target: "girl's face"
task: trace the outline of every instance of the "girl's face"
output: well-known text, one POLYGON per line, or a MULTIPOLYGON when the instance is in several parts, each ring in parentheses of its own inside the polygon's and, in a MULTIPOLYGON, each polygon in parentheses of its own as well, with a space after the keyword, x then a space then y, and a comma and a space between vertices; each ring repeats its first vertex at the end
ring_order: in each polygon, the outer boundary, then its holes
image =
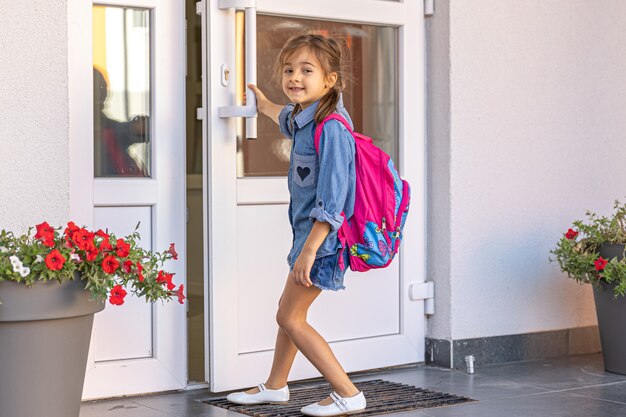
POLYGON ((337 75, 333 73, 326 75, 317 57, 307 48, 303 47, 295 51, 287 59, 283 66, 282 85, 283 90, 292 102, 300 105, 303 109, 307 107, 323 97, 330 89, 336 81, 337 75))

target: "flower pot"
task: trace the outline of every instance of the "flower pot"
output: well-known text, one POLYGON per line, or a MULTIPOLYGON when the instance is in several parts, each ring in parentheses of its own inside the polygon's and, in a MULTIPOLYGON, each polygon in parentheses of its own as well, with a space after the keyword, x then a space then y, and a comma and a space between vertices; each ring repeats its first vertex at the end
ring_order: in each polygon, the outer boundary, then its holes
POLYGON ((0 417, 78 417, 79 413, 94 314, 104 309, 104 302, 90 300, 90 292, 84 289, 85 283, 79 279, 60 284, 56 281, 37 282, 30 288, 18 283, 7 281, 0 282, 0 369, 0 417))
MULTIPOLYGON (((626 297, 620 297, 614 298, 614 284, 608 284, 604 281, 600 281, 600 287, 594 286, 594 296, 601 342, 603 354, 605 370, 609 372, 626 375, 626 334, 624 326, 624 320, 626 320, 626 297)), ((599 254, 604 258, 609 260, 616 257, 620 260, 624 257, 624 244, 604 244, 600 249, 599 254)))

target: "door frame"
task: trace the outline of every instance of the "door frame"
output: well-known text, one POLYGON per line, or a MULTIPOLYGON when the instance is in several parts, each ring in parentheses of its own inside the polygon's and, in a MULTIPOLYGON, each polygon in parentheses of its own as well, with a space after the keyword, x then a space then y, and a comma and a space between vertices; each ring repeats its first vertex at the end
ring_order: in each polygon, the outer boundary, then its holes
MULTIPOLYGON (((186 233, 185 226, 185 151, 184 130, 185 88, 184 67, 185 63, 184 4, 167 0, 110 0, 98 1, 68 0, 68 56, 69 144, 69 218, 82 226, 93 227, 95 206, 152 205, 152 247, 159 252, 166 249, 173 240, 181 258, 167 267, 180 278, 179 283, 186 284, 185 276, 186 266, 185 253, 186 233), (152 127, 158 127, 161 137, 179 138, 177 145, 173 140, 158 146, 153 142, 152 170, 159 179, 135 179, 154 192, 113 196, 110 201, 97 197, 97 191, 108 188, 117 189, 116 178, 94 179, 94 149, 93 136, 92 8, 94 4, 106 6, 121 6, 154 9, 159 1, 166 1, 151 13, 151 58, 152 127), (182 206, 171 212, 169 208, 158 207, 155 194, 164 192, 166 187, 170 196, 177 199, 182 206), (158 64, 165 61, 154 57, 166 50, 170 60, 182 68, 174 68, 158 64), (157 88, 168 88, 171 101, 155 99, 157 88), (174 126, 167 116, 180 111, 181 126, 174 126), (157 223, 159 219, 171 218, 178 210, 182 213, 181 219, 157 223), (177 84, 170 82, 177 72, 183 75, 177 84), (158 80, 168 80, 169 85, 165 87, 158 80), (174 30, 177 25, 181 30, 174 30)), ((173 301, 167 303, 154 303, 153 308, 153 352, 151 358, 131 359, 95 363, 94 358, 94 339, 92 333, 83 400, 185 388, 187 384, 187 349, 186 308, 173 301)))
MULTIPOLYGON (((422 0, 407 0, 400 2, 373 0, 359 0, 359 7, 334 0, 295 0, 286 5, 282 0, 257 0, 257 12, 263 14, 398 26, 399 57, 399 136, 404 139, 399 142, 399 166, 401 176, 412 184, 411 214, 407 219, 401 252, 415 254, 419 256, 400 256, 400 291, 401 313, 400 334, 388 337, 403 337, 419 353, 411 362, 424 362, 426 320, 423 314, 423 300, 408 301, 412 286, 426 281, 426 243, 425 210, 426 206, 425 87, 424 7, 422 0), (405 24, 416 19, 417 23, 413 25, 405 24), (419 96, 424 100, 411 100, 419 96)), ((236 172, 235 158, 213 160, 213 155, 234 151, 235 138, 211 137, 206 126, 225 122, 219 118, 218 107, 236 104, 227 89, 214 90, 210 87, 217 84, 223 62, 211 62, 205 51, 214 47, 203 47, 203 68, 208 77, 203 77, 203 113, 203 179, 207 192, 205 204, 205 224, 209 233, 205 243, 205 259, 209 261, 205 268, 205 302, 206 320, 205 344, 208 353, 215 334, 233 334, 225 320, 218 320, 216 312, 237 317, 237 304, 230 302, 234 289, 226 280, 216 281, 214 276, 229 277, 236 276, 234 255, 217 251, 212 241, 212 229, 220 224, 236 224, 235 212, 229 209, 231 205, 219 203, 225 201, 237 201, 237 194, 242 192, 234 181, 217 181, 213 185, 210 178, 217 178, 220 172, 236 172), (209 302, 211 294, 222 294, 212 306, 209 302)), ((220 19, 212 19, 211 12, 217 9, 218 0, 204 0, 202 8, 208 22, 203 27, 202 38, 220 42, 220 46, 234 52, 235 46, 230 37, 224 40, 223 31, 230 30, 230 24, 223 24, 220 19), (209 38, 205 32, 207 27, 212 32, 209 38)), ((222 375, 234 365, 227 360, 213 363, 209 352, 205 359, 205 374, 208 381, 213 381, 217 368, 222 375)), ((222 353, 236 349, 236 337, 229 336, 213 349, 222 353)), ((233 388, 238 383, 233 378, 209 386, 215 392, 233 388)), ((234 234, 221 232, 219 236, 221 246, 234 246, 234 234)), ((385 353, 383 342, 373 355, 385 353)), ((284 179, 275 179, 276 186, 284 187, 284 179)), ((343 347, 339 343, 334 345, 339 352, 343 347)), ((234 23, 234 10, 223 12, 231 14, 234 23)), ((235 60, 231 58, 230 67, 234 68, 235 60)), ((345 367, 349 371, 350 363, 345 367)))

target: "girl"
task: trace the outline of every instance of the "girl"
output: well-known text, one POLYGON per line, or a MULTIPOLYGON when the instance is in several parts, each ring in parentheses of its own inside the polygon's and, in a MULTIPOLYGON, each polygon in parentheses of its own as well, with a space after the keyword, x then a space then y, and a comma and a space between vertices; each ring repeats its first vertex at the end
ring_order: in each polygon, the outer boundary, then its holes
POLYGON ((346 270, 339 267, 339 256, 344 256, 344 265, 349 265, 349 250, 343 250, 336 234, 343 221, 342 211, 348 219, 354 211, 355 180, 354 157, 355 149, 354 138, 341 122, 332 120, 324 124, 319 146, 319 156, 314 146, 314 132, 316 125, 333 112, 341 114, 352 127, 352 122, 342 102, 342 91, 345 87, 345 73, 341 49, 334 39, 312 34, 291 38, 280 51, 274 70, 284 92, 292 103, 283 107, 272 102, 254 85, 247 86, 256 94, 258 110, 276 122, 285 136, 293 140, 288 177, 288 185, 290 193, 289 218, 293 233, 293 244, 287 259, 290 269, 279 303, 276 319, 279 326, 272 368, 268 379, 251 390, 228 394, 227 399, 238 404, 283 403, 289 401, 288 375, 298 349, 311 362, 332 386, 334 390, 325 400, 302 407, 301 413, 313 416, 331 416, 362 411, 366 406, 365 396, 353 384, 322 336, 306 322, 307 310, 322 290, 344 290, 343 277, 346 270))

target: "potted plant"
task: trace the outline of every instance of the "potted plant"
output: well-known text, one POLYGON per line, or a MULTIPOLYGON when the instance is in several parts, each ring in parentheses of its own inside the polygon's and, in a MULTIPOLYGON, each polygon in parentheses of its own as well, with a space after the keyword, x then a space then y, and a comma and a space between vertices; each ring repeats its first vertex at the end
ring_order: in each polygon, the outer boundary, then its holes
POLYGON ((139 246, 138 224, 133 234, 121 238, 101 230, 94 232, 70 222, 63 231, 44 222, 36 226, 35 235, 31 226, 26 234, 16 235, 12 231, 1 230, 0 236, 0 416, 78 417, 79 413, 94 314, 104 308, 106 300, 116 306, 122 305, 129 291, 149 302, 177 298, 180 303, 184 303, 184 286, 173 284, 173 275, 161 269, 167 260, 178 259, 174 243, 164 252, 151 252, 139 246))
POLYGON ((549 259, 559 263, 561 270, 580 283, 590 283, 593 287, 599 329, 605 367, 607 371, 626 375, 626 333, 622 324, 626 318, 626 260, 625 256, 626 233, 626 205, 617 200, 614 204, 614 213, 608 217, 604 216, 598 217, 594 212, 586 210, 587 222, 579 220, 573 222, 573 227, 568 230, 550 253, 556 255, 556 259, 549 259))

